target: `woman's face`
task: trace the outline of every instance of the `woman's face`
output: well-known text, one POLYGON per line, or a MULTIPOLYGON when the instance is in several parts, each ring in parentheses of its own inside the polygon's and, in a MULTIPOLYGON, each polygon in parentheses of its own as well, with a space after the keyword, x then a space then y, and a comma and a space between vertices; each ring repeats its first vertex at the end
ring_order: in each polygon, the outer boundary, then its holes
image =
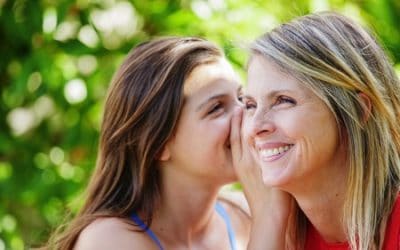
POLYGON ((248 69, 248 85, 243 98, 245 109, 243 119, 243 128, 246 142, 250 144, 252 153, 261 166, 264 184, 283 188, 289 191, 293 188, 305 188, 321 181, 326 181, 325 177, 340 173, 342 167, 343 151, 339 149, 338 127, 335 119, 329 108, 317 95, 294 78, 282 72, 274 65, 259 55, 255 55, 250 62, 248 69))
POLYGON ((233 170, 229 140, 230 127, 230 123, 234 108, 238 104, 238 92, 240 88, 239 82, 237 76, 230 65, 226 60, 222 58, 213 63, 200 65, 194 69, 184 83, 184 92, 185 100, 175 132, 171 139, 168 142, 164 151, 164 155, 169 153, 169 160, 165 163, 170 166, 178 169, 181 174, 189 173, 192 176, 200 176, 204 180, 216 183, 215 181, 225 183, 234 181, 236 178, 233 170))

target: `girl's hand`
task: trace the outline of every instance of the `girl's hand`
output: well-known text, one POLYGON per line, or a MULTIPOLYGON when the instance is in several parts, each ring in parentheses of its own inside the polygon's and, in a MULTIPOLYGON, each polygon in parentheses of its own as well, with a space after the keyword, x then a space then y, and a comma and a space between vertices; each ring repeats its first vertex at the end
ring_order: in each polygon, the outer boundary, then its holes
POLYGON ((233 165, 239 180, 242 185, 244 193, 249 204, 252 220, 252 228, 249 247, 248 249, 284 249, 285 243, 285 235, 288 218, 294 201, 291 195, 283 191, 276 188, 267 187, 263 182, 261 169, 252 155, 250 151, 250 147, 243 138, 241 126, 242 118, 242 109, 239 108, 235 110, 231 123, 231 132, 230 137, 233 165))

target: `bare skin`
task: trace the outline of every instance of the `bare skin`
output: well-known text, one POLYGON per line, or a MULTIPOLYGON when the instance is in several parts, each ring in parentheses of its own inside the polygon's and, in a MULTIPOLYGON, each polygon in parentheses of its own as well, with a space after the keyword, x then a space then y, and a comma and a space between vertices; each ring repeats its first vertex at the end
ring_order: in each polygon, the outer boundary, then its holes
MULTIPOLYGON (((218 199, 218 194, 221 187, 236 180, 235 172, 232 166, 232 158, 229 143, 230 125, 234 107, 238 106, 237 93, 239 86, 236 75, 226 60, 221 58, 218 62, 197 66, 185 82, 185 102, 174 135, 167 143, 159 159, 161 163, 162 186, 161 203, 153 216, 153 221, 150 228, 156 235, 164 249, 231 249, 226 224, 222 217, 216 212, 215 205, 218 199)), ((114 218, 96 220, 86 228, 81 234, 74 249, 159 249, 153 240, 146 234, 142 232, 125 220, 114 218)), ((236 236, 238 249, 246 249, 250 230, 250 218, 235 202, 219 201, 228 213, 236 236)))
MULTIPOLYGON (((159 159, 162 163, 162 186, 161 203, 153 218, 153 222, 150 228, 160 241, 164 249, 191 249, 195 250, 214 249, 231 249, 225 222, 215 210, 215 204, 217 200, 223 205, 229 215, 235 235, 238 249, 284 249, 284 236, 290 201, 290 196, 277 190, 266 188, 259 176, 259 169, 242 143, 241 136, 241 110, 237 101, 238 87, 236 76, 224 60, 217 63, 201 66, 194 70, 185 84, 186 100, 175 135, 167 144, 159 159), (248 207, 243 195, 225 193, 222 198, 218 198, 221 186, 236 180, 236 174, 244 185, 244 192, 249 203, 252 217, 250 220, 248 207)), ((95 250, 108 249, 160 249, 153 240, 126 219, 112 218, 103 218, 91 223, 80 235, 75 249, 95 250)))
POLYGON ((346 162, 345 143, 339 139, 339 133, 337 124, 333 114, 322 100, 309 89, 305 87, 297 80, 279 70, 276 66, 260 56, 255 56, 249 64, 248 75, 248 85, 244 99, 246 110, 244 120, 244 128, 250 149, 259 164, 263 181, 266 186, 278 188, 291 194, 312 224, 327 242, 346 242, 345 228, 341 219, 342 215, 348 170, 346 162))
POLYGON ((274 188, 267 187, 263 182, 260 168, 250 152, 248 144, 244 142, 242 127, 242 109, 237 108, 232 119, 231 136, 232 153, 234 157, 233 161, 249 205, 252 217, 252 224, 249 242, 247 249, 252 250, 262 249, 273 250, 285 249, 285 236, 287 223, 293 201, 293 198, 287 193, 274 188))

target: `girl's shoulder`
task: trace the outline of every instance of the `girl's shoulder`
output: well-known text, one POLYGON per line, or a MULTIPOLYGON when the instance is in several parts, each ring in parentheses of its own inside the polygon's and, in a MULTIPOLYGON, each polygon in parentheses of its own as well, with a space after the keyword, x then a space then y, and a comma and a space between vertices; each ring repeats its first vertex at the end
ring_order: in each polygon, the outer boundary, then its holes
POLYGON ((218 198, 218 202, 223 206, 226 211, 228 215, 235 233, 236 240, 238 244, 238 249, 244 249, 247 245, 249 238, 251 226, 250 210, 244 195, 242 192, 238 191, 225 190, 220 193, 218 198))
POLYGON ((126 219, 114 217, 107 217, 105 218, 98 218, 87 226, 80 234, 74 248, 76 250, 88 250, 117 249, 126 250, 143 249, 156 250, 158 249, 145 233, 126 219))
POLYGON ((238 190, 224 189, 222 189, 219 193, 218 197, 218 201, 220 202, 229 209, 238 210, 236 211, 240 213, 244 216, 250 218, 250 210, 247 201, 243 192, 238 190))

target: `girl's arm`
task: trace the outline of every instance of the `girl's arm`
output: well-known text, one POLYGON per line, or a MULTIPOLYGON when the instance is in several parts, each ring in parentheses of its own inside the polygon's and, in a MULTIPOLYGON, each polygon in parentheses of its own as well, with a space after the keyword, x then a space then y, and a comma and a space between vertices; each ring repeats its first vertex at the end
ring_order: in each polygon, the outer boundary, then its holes
POLYGON ((292 198, 288 193, 277 189, 268 187, 263 183, 262 178, 261 170, 257 163, 249 151, 249 146, 243 138, 241 131, 242 109, 236 109, 231 124, 231 135, 230 135, 233 164, 237 174, 250 208, 251 218, 251 227, 249 244, 247 250, 271 249, 272 250, 285 249, 285 243, 286 228, 289 215, 292 198))

